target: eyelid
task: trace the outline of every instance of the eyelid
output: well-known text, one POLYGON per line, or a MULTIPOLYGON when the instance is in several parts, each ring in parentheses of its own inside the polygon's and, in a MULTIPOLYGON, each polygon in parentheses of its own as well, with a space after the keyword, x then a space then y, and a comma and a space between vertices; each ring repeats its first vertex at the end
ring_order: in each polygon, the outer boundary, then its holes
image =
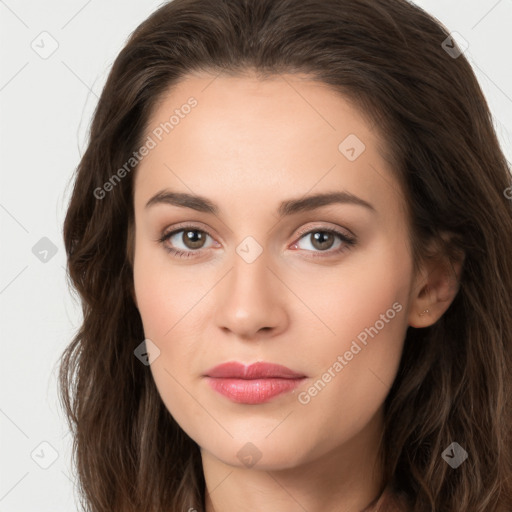
POLYGON ((302 228, 298 231, 296 236, 300 237, 311 232, 315 230, 322 231, 331 231, 338 232, 348 238, 352 239, 357 240, 357 237, 351 231, 346 228, 344 228, 337 226, 328 226, 315 224, 313 225, 309 224, 302 228))
MULTIPOLYGON (((314 223, 310 223, 296 231, 295 237, 300 237, 314 229, 327 231, 331 230, 336 231, 344 231, 344 235, 348 238, 357 239, 356 235, 346 228, 338 226, 331 226, 319 225, 314 223)), ((165 236, 169 235, 181 230, 190 229, 196 229, 204 232, 212 238, 214 238, 210 232, 210 228, 206 227, 206 225, 198 221, 192 221, 188 222, 186 221, 172 226, 172 229, 165 228, 162 232, 164 237, 165 236)))
POLYGON ((192 221, 188 222, 184 222, 173 225, 168 228, 164 228, 161 232, 162 233, 161 238, 166 237, 177 232, 184 230, 194 230, 201 231, 205 233, 212 238, 214 238, 209 231, 211 231, 209 227, 206 227, 206 225, 198 221, 192 221))

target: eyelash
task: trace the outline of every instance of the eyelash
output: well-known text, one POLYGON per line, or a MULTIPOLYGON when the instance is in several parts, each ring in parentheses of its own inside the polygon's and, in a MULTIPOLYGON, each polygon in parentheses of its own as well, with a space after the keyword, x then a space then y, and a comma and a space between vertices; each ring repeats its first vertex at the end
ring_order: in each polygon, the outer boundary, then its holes
MULTIPOLYGON (((343 252, 350 249, 357 244, 357 237, 352 237, 333 228, 326 228, 318 227, 310 229, 303 230, 298 233, 299 240, 306 235, 318 232, 327 233, 331 233, 339 237, 344 244, 339 247, 338 249, 330 251, 312 251, 315 253, 309 257, 315 258, 319 257, 326 258, 343 252)), ((193 253, 200 253, 201 249, 193 251, 185 251, 169 247, 166 243, 172 236, 183 231, 195 231, 203 233, 213 238, 208 232, 193 225, 186 225, 165 234, 157 240, 161 244, 162 244, 165 250, 174 256, 180 258, 187 258, 194 257, 193 253)))

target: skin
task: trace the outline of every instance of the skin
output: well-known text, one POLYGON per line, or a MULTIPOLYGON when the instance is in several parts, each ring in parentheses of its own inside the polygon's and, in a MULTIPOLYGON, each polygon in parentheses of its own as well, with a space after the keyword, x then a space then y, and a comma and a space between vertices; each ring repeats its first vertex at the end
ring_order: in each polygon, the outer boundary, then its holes
POLYGON ((279 75, 263 81, 250 74, 239 76, 189 75, 161 99, 151 117, 146 136, 192 96, 199 102, 142 160, 136 173, 134 197, 135 218, 134 293, 146 335, 161 351, 149 367, 165 406, 188 435, 200 446, 207 489, 206 512, 275 511, 360 511, 380 495, 384 485, 378 451, 383 429, 383 403, 397 373, 407 328, 430 326, 443 314, 456 294, 445 260, 426 263, 414 274, 403 194, 389 164, 378 150, 385 142, 358 110, 327 86, 301 75, 279 75), (238 404, 209 388, 203 376, 207 369, 226 361, 279 363, 308 376, 297 389, 259 405, 238 404), (354 204, 335 204, 277 219, 279 202, 318 192, 346 191, 370 203, 376 211, 354 204), (351 346, 364 329, 374 325, 396 302, 402 307, 356 355, 306 404, 298 401, 351 346), (145 208, 148 200, 163 189, 201 195, 220 206, 218 215, 163 203, 145 208), (336 237, 319 248, 311 234, 297 235, 300 228, 334 229, 357 236, 357 244, 336 254, 336 248, 346 244, 336 237), (184 222, 206 232, 203 244, 190 245, 182 231, 163 244, 157 241, 164 233, 181 227, 184 222), (352 162, 337 147, 350 134, 355 134, 367 148, 352 162), (235 251, 246 237, 253 237, 263 252, 250 264, 235 251), (262 456, 251 468, 236 455, 251 442, 262 456), (174 256, 165 251, 165 245, 196 253, 187 259, 174 256))

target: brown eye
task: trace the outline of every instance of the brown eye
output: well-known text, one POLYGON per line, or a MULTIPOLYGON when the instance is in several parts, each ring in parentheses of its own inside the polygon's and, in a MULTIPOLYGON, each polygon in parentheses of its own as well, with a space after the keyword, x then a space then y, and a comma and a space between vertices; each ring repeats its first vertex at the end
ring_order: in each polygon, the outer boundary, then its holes
MULTIPOLYGON (((306 250, 313 253, 322 253, 324 252, 330 254, 342 251, 356 244, 356 239, 334 229, 315 228, 305 232, 302 232, 299 239, 295 245, 297 248, 306 250), (331 249, 335 244, 337 238, 340 244, 331 251, 331 249), (308 247, 307 244, 302 244, 303 240, 307 241, 311 247, 308 247)), ((321 254, 313 254, 313 256, 321 256, 321 254)))
POLYGON ((200 253, 205 246, 206 237, 212 238, 207 232, 193 226, 186 226, 179 229, 174 230, 162 236, 159 241, 167 251, 181 256, 181 257, 194 255, 195 252, 200 253))
POLYGON ((182 240, 185 246, 190 249, 200 249, 204 245, 205 237, 205 233, 201 231, 196 229, 197 230, 183 230, 182 240))
POLYGON ((319 250, 326 250, 331 248, 335 241, 335 237, 332 232, 324 231, 316 231, 309 234, 311 238, 313 247, 317 248, 319 250))

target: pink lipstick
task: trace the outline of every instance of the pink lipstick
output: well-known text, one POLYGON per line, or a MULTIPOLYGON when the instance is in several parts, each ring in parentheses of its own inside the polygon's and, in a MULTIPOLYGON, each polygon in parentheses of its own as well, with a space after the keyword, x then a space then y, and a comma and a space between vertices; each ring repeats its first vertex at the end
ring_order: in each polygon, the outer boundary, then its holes
POLYGON ((260 362, 247 366, 237 362, 227 362, 208 370, 205 375, 208 384, 216 391, 237 403, 252 404, 258 404, 266 402, 278 395, 293 390, 307 377, 305 375, 295 372, 284 366, 270 363, 260 362))

